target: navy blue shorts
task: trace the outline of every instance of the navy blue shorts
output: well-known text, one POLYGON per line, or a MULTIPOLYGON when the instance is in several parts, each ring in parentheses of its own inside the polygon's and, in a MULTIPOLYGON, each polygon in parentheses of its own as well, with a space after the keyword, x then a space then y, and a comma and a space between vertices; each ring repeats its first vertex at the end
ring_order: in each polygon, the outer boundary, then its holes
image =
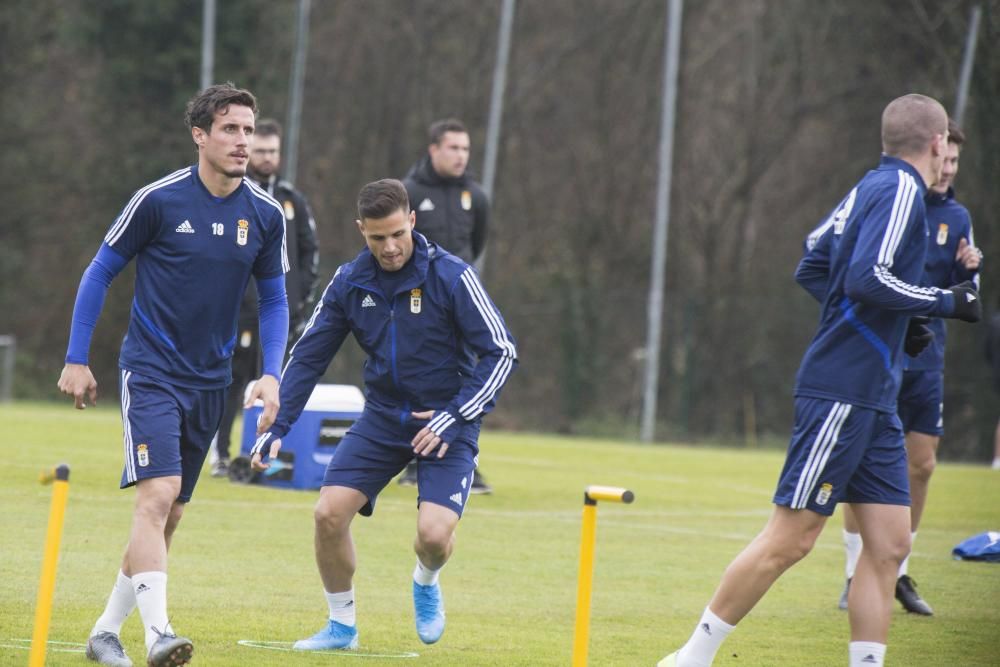
POLYGON ((190 500, 212 440, 219 427, 224 407, 225 389, 195 389, 176 386, 123 369, 120 373, 120 387, 124 437, 124 467, 120 488, 126 488, 145 478, 181 476, 181 488, 178 500, 185 503, 190 500))
MULTIPOLYGON (((429 420, 413 421, 403 424, 366 409, 337 446, 325 473, 323 485, 348 487, 361 491, 369 501, 359 512, 366 517, 372 515, 378 494, 414 457, 411 440, 429 420)), ((437 449, 426 457, 416 457, 418 469, 418 503, 428 501, 453 510, 461 517, 469 495, 474 471, 478 462, 478 446, 479 422, 467 426, 441 459, 436 458, 437 449)))
POLYGON ((932 370, 924 371, 904 371, 900 392, 897 401, 897 411, 905 433, 912 431, 934 436, 941 436, 943 432, 943 392, 944 376, 943 371, 932 370))
POLYGON ((908 472, 903 432, 898 416, 831 400, 800 397, 795 399, 795 426, 773 502, 794 509, 807 509, 826 516, 832 515, 837 502, 910 505, 908 472))

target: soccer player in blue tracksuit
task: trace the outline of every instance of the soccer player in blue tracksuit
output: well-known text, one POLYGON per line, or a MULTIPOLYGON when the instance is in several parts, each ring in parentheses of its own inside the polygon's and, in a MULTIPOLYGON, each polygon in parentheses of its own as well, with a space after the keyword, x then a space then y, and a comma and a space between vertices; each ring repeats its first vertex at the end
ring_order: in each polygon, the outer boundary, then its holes
POLYGON ((148 664, 156 667, 186 664, 194 650, 190 640, 175 635, 168 620, 166 597, 166 556, 170 541, 190 498, 222 414, 225 390, 231 379, 230 361, 235 344, 239 304, 252 274, 259 294, 264 373, 249 400, 263 399, 265 413, 273 418, 278 406, 278 378, 288 332, 288 310, 283 277, 288 268, 283 212, 277 202, 244 176, 255 122, 256 100, 251 93, 228 84, 208 87, 188 103, 186 119, 198 151, 198 162, 137 190, 114 223, 80 282, 60 389, 74 397, 78 410, 96 400, 97 384, 87 364, 90 342, 109 284, 131 259, 136 259, 135 292, 128 331, 120 353, 120 390, 124 435, 124 468, 120 487, 136 486, 136 500, 130 537, 115 586, 89 638, 86 656, 104 665, 132 665, 119 640, 120 627, 137 605, 144 625, 148 664))
MULTIPOLYGON (((897 407, 905 436, 911 500, 911 543, 915 539, 927 498, 929 481, 936 465, 936 452, 943 429, 943 394, 946 326, 942 319, 930 319, 926 325, 933 336, 927 348, 913 357, 904 357, 904 371, 897 407)), ((928 248, 922 284, 944 287, 969 280, 978 287, 982 253, 974 244, 970 215, 965 207, 955 201, 952 183, 957 172, 964 135, 955 122, 950 122, 947 151, 940 180, 930 187, 926 200, 928 231, 928 248)), ((848 592, 862 545, 862 539, 850 505, 844 505, 844 535, 847 583, 838 606, 846 610, 848 592)), ((916 584, 908 574, 909 554, 900 565, 895 591, 896 597, 907 611, 924 615, 933 615, 932 607, 916 592, 916 584)))
POLYGON ((273 424, 264 419, 259 430, 266 431, 252 447, 252 464, 257 470, 267 469, 261 458, 276 455, 282 438, 300 414, 315 385, 350 332, 368 355, 365 365, 366 403, 363 413, 337 447, 327 469, 315 514, 316 558, 329 607, 329 622, 313 636, 295 643, 294 648, 304 650, 356 648, 358 641, 352 583, 356 560, 350 529, 355 514, 371 515, 380 490, 416 456, 418 463, 418 511, 413 595, 417 634, 427 644, 439 640, 446 621, 438 576, 454 548, 454 533, 470 493, 477 460, 480 421, 493 407, 501 389, 518 362, 514 340, 472 267, 414 232, 415 217, 402 182, 388 179, 368 184, 359 192, 357 225, 368 246, 354 260, 338 269, 292 352, 280 381, 281 407, 273 424))
POLYGON ((852 502, 866 543, 850 590, 850 667, 883 665, 896 569, 909 550, 909 498, 903 434, 894 408, 901 376, 904 341, 911 314, 976 320, 982 314, 977 292, 967 283, 947 289, 918 287, 928 244, 923 198, 927 185, 938 182, 947 145, 947 114, 937 101, 920 95, 907 95, 892 101, 882 114, 883 157, 878 167, 864 176, 831 216, 832 233, 820 252, 809 252, 797 268, 796 279, 823 302, 820 324, 799 368, 795 390, 795 426, 774 497, 774 510, 766 527, 731 563, 686 645, 660 662, 664 666, 703 667, 711 664, 722 641, 786 570, 807 555, 838 502, 852 502))

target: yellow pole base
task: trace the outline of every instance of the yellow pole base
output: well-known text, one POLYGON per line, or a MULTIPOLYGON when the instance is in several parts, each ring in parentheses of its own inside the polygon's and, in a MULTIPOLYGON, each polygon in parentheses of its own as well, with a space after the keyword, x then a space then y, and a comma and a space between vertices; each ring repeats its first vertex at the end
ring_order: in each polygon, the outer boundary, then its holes
POLYGON ((42 475, 42 483, 53 482, 53 492, 48 523, 36 606, 35 621, 29 660, 29 667, 44 667, 55 582, 59 551, 68 495, 69 467, 64 464, 57 467, 50 475, 42 475))
POLYGON ((634 494, 626 488, 592 485, 585 488, 581 533, 581 541, 572 663, 572 667, 586 667, 588 658, 590 614, 596 533, 597 502, 601 500, 613 502, 630 503, 634 500, 634 494))

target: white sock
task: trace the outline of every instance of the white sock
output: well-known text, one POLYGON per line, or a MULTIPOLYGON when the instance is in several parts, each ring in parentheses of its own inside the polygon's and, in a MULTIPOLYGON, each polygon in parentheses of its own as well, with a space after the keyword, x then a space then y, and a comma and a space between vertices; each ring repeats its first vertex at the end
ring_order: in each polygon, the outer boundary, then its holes
POLYGON ((1000 456, 993 458, 992 466, 991 466, 993 470, 1000 470, 1000 456))
POLYGON ((860 533, 850 533, 845 528, 842 532, 846 555, 845 574, 848 579, 853 578, 859 557, 863 546, 862 538, 860 533))
POLYGON ((849 642, 849 667, 883 667, 886 649, 885 644, 870 642, 849 642))
POLYGON ((714 614, 707 606, 700 620, 688 642, 678 651, 677 662, 678 667, 710 667, 717 651, 725 639, 735 627, 725 622, 714 614))
POLYGON ((433 570, 423 565, 418 557, 415 569, 413 573, 413 580, 417 583, 426 586, 437 584, 439 576, 441 568, 433 570))
POLYGON ((152 571, 132 574, 132 582, 136 601, 144 627, 147 653, 161 633, 173 633, 168 621, 166 595, 167 585, 167 574, 163 572, 152 571))
POLYGON ((353 627, 356 623, 355 605, 353 588, 346 591, 334 593, 326 592, 325 593, 329 608, 329 619, 345 625, 353 627))
POLYGON ((131 580, 120 570, 103 613, 97 620, 89 636, 93 636, 101 632, 109 632, 118 636, 124 622, 136 606, 136 599, 131 580))
POLYGON ((908 564, 910 557, 912 553, 912 544, 915 540, 917 533, 915 532, 911 532, 911 550, 903 560, 900 565, 898 572, 898 578, 908 574, 908 564))

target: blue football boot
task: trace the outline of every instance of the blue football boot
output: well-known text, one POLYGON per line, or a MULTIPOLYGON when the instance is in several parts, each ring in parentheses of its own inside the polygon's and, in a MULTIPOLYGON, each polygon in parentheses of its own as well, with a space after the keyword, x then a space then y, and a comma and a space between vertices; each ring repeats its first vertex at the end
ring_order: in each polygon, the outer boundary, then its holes
POLYGON ((439 640, 444 631, 445 625, 444 607, 440 587, 436 584, 426 586, 413 582, 413 594, 415 613, 416 630, 421 640, 426 644, 432 644, 439 640))
POLYGON ((327 625, 311 637, 295 642, 292 649, 313 651, 343 649, 352 650, 358 648, 358 633, 356 627, 345 625, 333 620, 329 620, 327 625))

